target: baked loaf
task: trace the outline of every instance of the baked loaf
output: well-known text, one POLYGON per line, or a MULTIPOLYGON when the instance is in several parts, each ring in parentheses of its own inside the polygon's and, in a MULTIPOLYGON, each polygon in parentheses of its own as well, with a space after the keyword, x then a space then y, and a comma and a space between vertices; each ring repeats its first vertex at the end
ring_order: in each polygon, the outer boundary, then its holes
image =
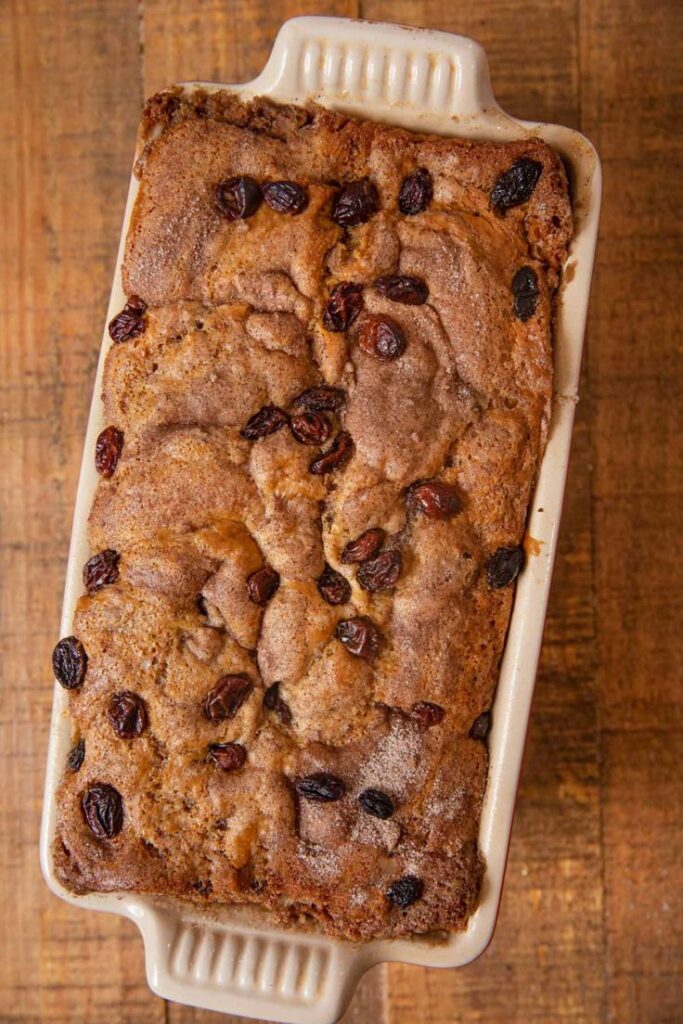
POLYGON ((551 309, 573 227, 566 180, 559 158, 537 137, 499 145, 420 135, 321 109, 280 106, 261 98, 245 104, 229 93, 170 90, 148 101, 141 128, 137 172, 141 183, 126 244, 123 280, 128 302, 111 324, 103 390, 105 427, 93 452, 101 476, 88 525, 92 551, 72 631, 54 650, 56 676, 69 690, 74 742, 60 790, 55 857, 59 879, 73 892, 132 890, 212 902, 261 904, 288 921, 307 921, 348 939, 458 930, 476 905, 483 868, 476 840, 487 773, 486 733, 522 550, 527 510, 546 436, 552 391, 551 309))

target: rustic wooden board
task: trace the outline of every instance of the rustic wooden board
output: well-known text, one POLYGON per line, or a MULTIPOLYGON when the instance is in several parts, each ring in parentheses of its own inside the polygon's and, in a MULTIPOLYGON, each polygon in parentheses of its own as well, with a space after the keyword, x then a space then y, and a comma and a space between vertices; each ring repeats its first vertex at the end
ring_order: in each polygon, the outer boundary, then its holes
POLYGON ((245 81, 261 68, 280 23, 293 14, 324 13, 392 20, 462 32, 480 40, 489 53, 496 96, 514 114, 578 126, 597 144, 605 166, 605 204, 583 382, 560 546, 500 921, 492 946, 476 965, 456 972, 397 966, 376 968, 365 978, 345 1019, 348 1024, 555 1023, 673 1024, 681 1020, 683 986, 682 694, 679 665, 681 437, 680 286, 681 145, 671 127, 681 112, 681 6, 673 0, 548 0, 542 6, 504 0, 296 3, 279 0, 69 0, 5 0, 0 9, 2 278, 0 356, 0 466, 0 646, 5 697, 1 708, 0 893, 5 913, 0 964, 0 1022, 208 1024, 218 1016, 159 1001, 145 987, 141 940, 129 922, 73 910, 50 895, 40 879, 36 848, 51 694, 49 658, 57 630, 75 484, 140 104, 143 96, 173 81, 194 78, 245 81))

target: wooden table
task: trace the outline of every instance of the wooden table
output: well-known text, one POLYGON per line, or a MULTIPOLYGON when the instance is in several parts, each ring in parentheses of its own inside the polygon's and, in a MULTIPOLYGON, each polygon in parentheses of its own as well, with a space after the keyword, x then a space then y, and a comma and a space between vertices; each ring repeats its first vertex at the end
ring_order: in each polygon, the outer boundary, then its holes
POLYGON ((49 894, 39 874, 37 843, 51 693, 50 653, 56 637, 77 472, 142 97, 177 79, 247 80, 261 68, 281 20, 298 13, 331 13, 432 26, 475 36, 489 52, 495 91, 502 105, 517 115, 576 126, 596 144, 605 170, 605 201, 584 374, 562 535, 500 920, 493 944, 479 962, 465 970, 440 972, 401 966, 374 969, 363 982, 346 1020, 374 1024, 426 1022, 674 1024, 683 1020, 683 914, 681 614, 680 441, 681 362, 676 353, 681 281, 681 5, 674 0, 485 0, 295 4, 278 0, 68 0, 7 0, 0 6, 3 291, 0 462, 2 481, 1 639, 3 662, 0 886, 3 914, 0 967, 1 1022, 186 1024, 219 1018, 156 999, 145 985, 141 940, 130 922, 72 909, 49 894))

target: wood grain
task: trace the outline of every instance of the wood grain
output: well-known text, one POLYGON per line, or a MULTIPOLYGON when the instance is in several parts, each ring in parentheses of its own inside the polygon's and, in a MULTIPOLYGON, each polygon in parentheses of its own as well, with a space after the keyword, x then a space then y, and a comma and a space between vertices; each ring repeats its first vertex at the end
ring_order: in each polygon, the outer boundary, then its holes
POLYGON ((681 39, 683 9, 675 3, 646 4, 603 0, 584 7, 581 29, 582 61, 586 68, 582 98, 583 124, 603 157, 605 202, 587 362, 595 409, 592 427, 594 466, 592 493, 601 758, 602 836, 604 871, 605 1003, 608 1020, 664 1024, 680 1021, 683 1002, 683 918, 681 910, 683 704, 680 646, 681 594, 682 421, 681 321, 677 299, 681 282, 683 186, 683 138, 670 127, 681 114, 681 59, 669 42, 681 39))
POLYGON ((513 114, 577 126, 594 141, 604 162, 605 200, 584 372, 563 526, 500 920, 493 944, 479 962, 461 971, 434 971, 394 965, 366 975, 346 1018, 347 1024, 468 1024, 596 1024, 672 1024, 681 1020, 683 977, 682 705, 680 642, 681 372, 678 294, 681 284, 681 139, 671 128, 681 109, 681 5, 671 0, 552 0, 537 6, 515 0, 365 0, 324 4, 255 0, 69 0, 15 0, 0 7, 2 281, 0 355, 0 644, 4 685, 0 719, 3 785, 0 803, 0 893, 5 911, 0 960, 0 1022, 208 1024, 219 1016, 160 1001, 145 985, 141 942, 133 926, 117 918, 78 912, 50 896, 40 877, 36 849, 51 693, 49 655, 56 636, 76 478, 140 104, 145 94, 182 79, 247 80, 260 70, 281 21, 298 13, 325 13, 400 21, 474 35, 488 50, 496 96, 513 114))

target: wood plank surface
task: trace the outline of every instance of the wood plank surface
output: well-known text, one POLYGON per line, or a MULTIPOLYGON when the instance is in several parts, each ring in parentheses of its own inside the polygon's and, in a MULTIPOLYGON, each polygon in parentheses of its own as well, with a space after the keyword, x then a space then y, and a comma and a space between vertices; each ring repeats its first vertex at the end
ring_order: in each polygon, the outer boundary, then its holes
POLYGON ((682 140, 673 128, 682 111, 681 4, 672 0, 550 0, 537 6, 515 0, 343 0, 329 4, 255 0, 0 0, 2 279, 0 297, 0 649, 4 699, 0 708, 0 894, 4 911, 0 958, 0 1023, 208 1024, 219 1016, 161 1001, 145 984, 141 941, 133 925, 118 918, 80 912, 51 896, 39 875, 37 841, 51 692, 49 657, 57 632, 75 484, 142 96, 176 80, 247 80, 261 69, 281 21, 299 13, 324 13, 398 21, 471 34, 488 49, 496 97, 515 115, 577 126, 598 146, 605 172, 604 212, 565 513, 500 919, 492 946, 477 963, 457 972, 397 966, 375 968, 363 981, 344 1021, 362 1024, 547 1024, 678 1024, 683 1018, 683 841, 681 623, 681 380, 680 339, 682 140))

